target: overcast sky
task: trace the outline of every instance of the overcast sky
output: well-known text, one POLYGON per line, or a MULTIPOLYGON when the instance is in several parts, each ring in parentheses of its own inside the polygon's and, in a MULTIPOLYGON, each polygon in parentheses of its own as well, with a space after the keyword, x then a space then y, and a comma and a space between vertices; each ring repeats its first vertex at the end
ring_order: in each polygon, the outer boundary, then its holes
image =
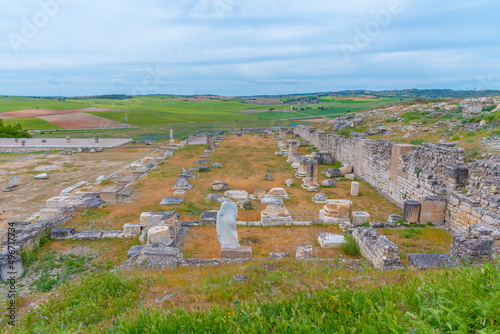
POLYGON ((500 89, 500 0, 353 0, 347 1, 329 0, 132 0, 2 0, 0 7, 0 94, 19 95, 87 95, 113 93, 136 94, 154 93, 240 95, 297 93, 359 89, 381 90, 399 88, 500 89))

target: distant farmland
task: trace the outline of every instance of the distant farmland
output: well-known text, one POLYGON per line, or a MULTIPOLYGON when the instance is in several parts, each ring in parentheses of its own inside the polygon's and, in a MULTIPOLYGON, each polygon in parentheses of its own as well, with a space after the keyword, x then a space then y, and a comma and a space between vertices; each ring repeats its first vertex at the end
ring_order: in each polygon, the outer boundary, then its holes
MULTIPOLYGON (((87 114, 103 120, 100 124, 112 124, 108 120, 125 124, 125 116, 128 115, 128 124, 132 126, 143 127, 155 125, 170 124, 224 122, 238 122, 244 127, 245 121, 268 120, 287 120, 326 117, 331 118, 344 113, 370 109, 399 102, 399 99, 389 98, 373 98, 359 97, 339 98, 328 96, 317 99, 318 103, 300 104, 278 104, 278 101, 284 101, 288 99, 266 98, 259 98, 258 102, 251 98, 197 97, 191 96, 187 97, 165 95, 135 96, 123 99, 95 98, 52 99, 21 97, 0 97, 0 119, 3 112, 39 109, 52 109, 57 115, 60 110, 62 119, 66 109, 102 108, 106 111, 93 111, 98 109, 86 109, 81 111, 80 116, 87 114)), ((56 124, 50 123, 50 118, 45 119, 33 117, 14 118, 10 117, 3 121, 8 124, 19 123, 26 129, 33 130, 47 130, 65 128, 60 121, 56 124)), ((9 113, 5 116, 16 114, 9 113)), ((69 113, 67 117, 72 117, 69 113)))

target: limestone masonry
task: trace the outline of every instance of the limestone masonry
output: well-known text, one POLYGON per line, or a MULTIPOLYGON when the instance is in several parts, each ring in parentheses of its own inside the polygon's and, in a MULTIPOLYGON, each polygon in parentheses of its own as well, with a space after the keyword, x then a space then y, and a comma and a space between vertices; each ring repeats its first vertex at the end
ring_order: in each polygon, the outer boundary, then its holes
POLYGON ((349 138, 316 130, 311 126, 299 125, 294 128, 294 133, 314 146, 321 152, 330 153, 333 159, 340 161, 344 166, 352 165, 354 174, 359 178, 369 183, 382 194, 402 208, 407 200, 413 200, 422 203, 419 219, 420 223, 444 223, 452 232, 467 232, 470 225, 483 224, 500 227, 500 154, 485 160, 475 160, 467 164, 465 160, 464 149, 456 147, 454 143, 428 143, 418 146, 391 142, 387 140, 372 140, 359 133, 351 133, 349 138))

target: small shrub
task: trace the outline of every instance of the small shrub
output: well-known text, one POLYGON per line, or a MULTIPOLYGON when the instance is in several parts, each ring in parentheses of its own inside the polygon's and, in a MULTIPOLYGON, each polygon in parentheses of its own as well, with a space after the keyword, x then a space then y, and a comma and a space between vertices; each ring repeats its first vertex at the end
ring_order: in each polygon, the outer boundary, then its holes
POLYGON ((386 123, 390 123, 397 122, 397 118, 388 118, 390 119, 386 119, 385 122, 386 123))
POLYGON ((454 140, 455 141, 460 139, 460 135, 456 134, 452 136, 451 139, 452 140, 454 140))
POLYGON ((103 180, 100 182, 100 186, 104 186, 108 185, 112 183, 112 181, 108 180, 103 180))
POLYGON ((424 140, 420 139, 417 139, 410 141, 410 144, 415 145, 420 145, 424 143, 424 140))
POLYGON ((345 234, 344 237, 344 241, 341 245, 340 248, 343 253, 347 255, 361 255, 359 246, 357 242, 352 234, 345 234))
POLYGON ((484 112, 488 112, 493 110, 498 106, 496 105, 491 105, 493 106, 483 107, 482 110, 484 112))

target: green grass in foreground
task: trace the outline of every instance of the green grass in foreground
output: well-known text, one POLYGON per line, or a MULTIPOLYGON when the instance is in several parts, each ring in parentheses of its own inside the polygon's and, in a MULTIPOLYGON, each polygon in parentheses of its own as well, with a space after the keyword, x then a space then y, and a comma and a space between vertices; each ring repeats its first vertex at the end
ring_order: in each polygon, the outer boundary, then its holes
POLYGON ((342 282, 331 287, 303 290, 292 295, 274 294, 245 303, 237 302, 225 305, 216 305, 198 312, 173 307, 166 310, 141 306, 139 295, 140 287, 144 282, 135 278, 105 273, 94 274, 59 290, 57 296, 28 313, 20 326, 9 332, 28 333, 189 333, 417 333, 500 333, 500 261, 495 264, 459 269, 429 271, 417 274, 403 285, 387 285, 365 286, 362 275, 355 284, 342 282))

